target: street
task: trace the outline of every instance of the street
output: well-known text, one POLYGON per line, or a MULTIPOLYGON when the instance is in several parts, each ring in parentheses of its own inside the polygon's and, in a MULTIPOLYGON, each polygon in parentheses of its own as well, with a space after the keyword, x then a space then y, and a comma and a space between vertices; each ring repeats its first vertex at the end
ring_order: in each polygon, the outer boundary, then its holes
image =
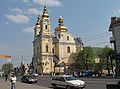
MULTIPOLYGON (((16 86, 17 89, 49 89, 49 88, 41 86, 39 86, 32 84, 21 83, 20 81, 17 81, 16 86)), ((12 89, 10 88, 11 86, 11 82, 9 81, 6 82, 3 78, 0 78, 0 89, 12 89)))
MULTIPOLYGON (((86 87, 83 89, 106 89, 106 84, 112 84, 110 83, 114 84, 112 83, 116 84, 117 83, 119 79, 107 78, 80 78, 80 79, 85 81, 86 83, 86 87)), ((51 77, 49 76, 45 76, 47 75, 43 76, 39 76, 39 80, 38 83, 34 84, 37 85, 51 88, 52 89, 53 89, 51 85, 50 86, 51 81, 51 77)))
MULTIPOLYGON (((86 87, 83 89, 106 89, 106 84, 116 84, 119 80, 120 79, 108 78, 78 78, 85 81, 86 83, 86 87)), ((22 83, 21 82, 18 78, 17 85, 17 89, 28 89, 26 88, 33 89, 53 89, 51 85, 50 86, 51 80, 52 77, 47 75, 43 75, 45 76, 39 76, 38 78, 38 82, 34 84, 30 84, 22 83)), ((9 89, 10 87, 10 82, 8 81, 9 82, 5 82, 4 78, 1 78, 0 83, 0 89, 9 89)))

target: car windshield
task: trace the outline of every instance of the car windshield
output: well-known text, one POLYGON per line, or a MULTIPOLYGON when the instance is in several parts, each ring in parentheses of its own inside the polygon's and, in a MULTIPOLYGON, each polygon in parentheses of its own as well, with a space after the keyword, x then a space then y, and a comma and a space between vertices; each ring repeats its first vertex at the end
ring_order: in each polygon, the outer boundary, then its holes
POLYGON ((70 77, 65 77, 66 82, 67 81, 76 80, 78 79, 72 76, 68 76, 70 77))
POLYGON ((30 75, 29 78, 33 78, 32 79, 36 77, 32 75, 30 75))

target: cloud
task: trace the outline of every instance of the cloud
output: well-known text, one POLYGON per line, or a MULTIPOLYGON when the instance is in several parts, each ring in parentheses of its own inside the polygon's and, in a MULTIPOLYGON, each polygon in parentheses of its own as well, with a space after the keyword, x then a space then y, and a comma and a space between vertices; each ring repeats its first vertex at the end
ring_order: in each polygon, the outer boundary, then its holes
POLYGON ((30 8, 28 9, 26 9, 28 10, 24 12, 27 14, 38 14, 39 12, 40 11, 35 8, 30 8))
MULTIPOLYGON (((62 6, 62 3, 58 0, 46 0, 47 7, 48 6, 62 6)), ((34 3, 38 3, 39 5, 39 1, 37 0, 33 0, 34 3)), ((44 4, 44 0, 41 1, 41 0, 40 1, 40 4, 44 5, 42 4, 44 4)))
POLYGON ((14 14, 19 14, 23 12, 20 8, 9 8, 9 11, 13 13, 14 14))
POLYGON ((33 33, 34 29, 34 27, 28 27, 21 30, 24 32, 29 33, 33 33))
POLYGON ((28 0, 22 0, 23 2, 28 3, 30 1, 28 0))
POLYGON ((116 12, 120 13, 120 9, 116 12))
POLYGON ((24 15, 5 15, 8 19, 16 23, 25 23, 29 22, 30 19, 26 16, 24 15))
POLYGON ((115 15, 119 15, 120 13, 120 9, 115 9, 117 10, 113 10, 113 12, 115 15))
POLYGON ((5 22, 5 24, 9 24, 9 22, 5 22))

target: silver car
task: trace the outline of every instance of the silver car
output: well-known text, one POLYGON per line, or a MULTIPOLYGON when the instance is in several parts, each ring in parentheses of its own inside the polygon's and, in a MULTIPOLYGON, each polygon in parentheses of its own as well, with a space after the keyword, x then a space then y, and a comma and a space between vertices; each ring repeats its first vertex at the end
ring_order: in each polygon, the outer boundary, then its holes
POLYGON ((83 89, 85 86, 85 81, 80 80, 76 78, 71 75, 57 75, 53 77, 52 80, 51 84, 53 87, 55 89, 58 87, 62 88, 71 89, 76 89, 74 88, 79 89, 83 89))

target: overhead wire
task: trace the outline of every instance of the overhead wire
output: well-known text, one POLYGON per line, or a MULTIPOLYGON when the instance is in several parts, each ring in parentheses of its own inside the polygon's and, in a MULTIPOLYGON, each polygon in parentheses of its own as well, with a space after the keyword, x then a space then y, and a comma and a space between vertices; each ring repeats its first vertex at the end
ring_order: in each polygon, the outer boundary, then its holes
MULTIPOLYGON (((112 33, 105 32, 104 33, 100 33, 100 34, 89 37, 86 38, 82 41, 86 42, 90 41, 94 41, 98 39, 102 38, 111 34, 112 33)), ((94 44, 91 46, 96 46, 105 45, 105 43, 110 43, 109 41, 105 41, 100 43, 94 44)), ((108 45, 109 44, 107 44, 107 45, 108 45)))
POLYGON ((84 41, 92 41, 106 36, 110 35, 111 34, 106 32, 104 33, 103 33, 89 37, 85 38, 84 41))

